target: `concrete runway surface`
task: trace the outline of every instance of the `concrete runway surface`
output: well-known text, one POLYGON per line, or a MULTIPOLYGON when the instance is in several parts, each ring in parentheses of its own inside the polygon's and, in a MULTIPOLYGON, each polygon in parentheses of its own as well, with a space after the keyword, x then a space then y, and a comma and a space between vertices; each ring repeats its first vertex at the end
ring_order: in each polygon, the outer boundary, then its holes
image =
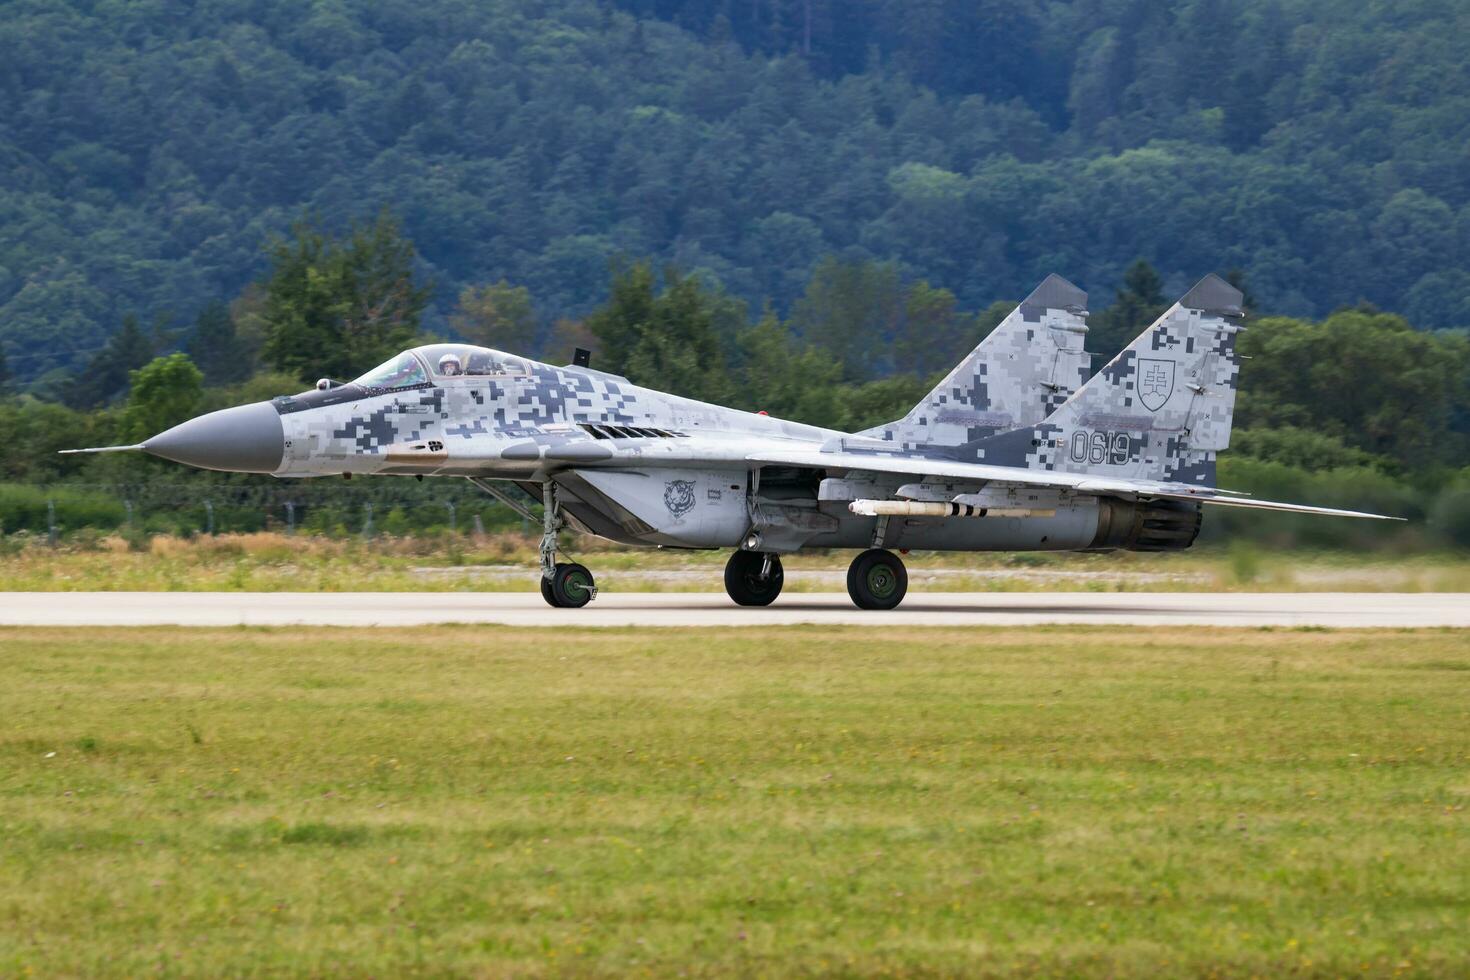
POLYGON ((23 593, 0 593, 0 625, 87 626, 173 625, 188 626, 280 625, 407 626, 442 623, 481 623, 517 626, 728 626, 798 624, 912 626, 998 626, 1040 624, 1375 627, 1470 627, 1470 593, 911 593, 897 611, 879 612, 857 610, 843 593, 788 593, 766 608, 737 608, 723 593, 605 593, 583 609, 552 609, 534 592, 454 593, 291 593, 191 592, 156 593, 76 592, 23 593))

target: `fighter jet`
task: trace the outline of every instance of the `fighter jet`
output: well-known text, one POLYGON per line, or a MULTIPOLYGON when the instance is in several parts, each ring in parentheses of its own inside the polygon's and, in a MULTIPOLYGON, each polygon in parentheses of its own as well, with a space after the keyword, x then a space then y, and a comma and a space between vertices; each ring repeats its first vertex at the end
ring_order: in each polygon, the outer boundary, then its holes
POLYGON ((1243 326, 1242 293, 1212 274, 1196 285, 1095 376, 1086 381, 1086 293, 1057 276, 1049 277, 904 419, 854 434, 731 409, 648 389, 591 367, 584 353, 562 368, 486 348, 448 342, 407 350, 349 384, 320 380, 314 390, 202 415, 136 445, 78 451, 138 450, 195 467, 289 477, 376 475, 462 477, 541 525, 541 592, 552 607, 582 607, 598 594, 587 567, 561 558, 559 534, 565 527, 634 546, 733 550, 723 576, 728 595, 739 605, 767 606, 783 589, 782 556, 805 549, 860 549, 847 574, 848 594, 861 609, 893 609, 905 598, 908 574, 896 550, 1184 550, 1198 537, 1204 504, 1372 519, 1380 515, 1256 499, 1215 486, 1215 457, 1228 446, 1240 362, 1235 341, 1243 326), (538 516, 513 491, 517 487, 543 504, 538 516))

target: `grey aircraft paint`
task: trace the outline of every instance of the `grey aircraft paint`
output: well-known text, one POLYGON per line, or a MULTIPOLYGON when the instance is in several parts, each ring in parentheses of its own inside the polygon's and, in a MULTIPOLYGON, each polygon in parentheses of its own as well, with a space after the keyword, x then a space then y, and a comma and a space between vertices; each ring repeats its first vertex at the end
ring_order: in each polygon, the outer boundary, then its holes
POLYGON ((1090 356, 1085 352, 1087 294, 1060 276, 1051 275, 1024 300, 903 419, 859 434, 894 443, 904 449, 959 445, 1007 431, 1038 424, 1064 403, 1089 377, 1090 356))
POLYGON ((1216 454, 1228 446, 1238 381, 1239 360, 1235 347, 1236 336, 1243 328, 1242 294, 1213 274, 1196 285, 1061 407, 1037 426, 965 444, 956 458, 1041 470, 1214 486, 1216 454))

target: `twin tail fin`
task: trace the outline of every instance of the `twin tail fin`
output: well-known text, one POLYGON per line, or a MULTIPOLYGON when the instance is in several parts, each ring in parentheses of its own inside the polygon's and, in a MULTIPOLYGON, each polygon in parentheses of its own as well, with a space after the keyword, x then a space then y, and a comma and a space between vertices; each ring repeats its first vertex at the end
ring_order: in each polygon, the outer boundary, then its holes
POLYGON ((1036 425, 1059 407, 1088 377, 1091 357, 1085 351, 1087 293, 1053 273, 1023 301, 903 419, 859 433, 862 437, 885 440, 902 449, 954 447, 1005 431, 1036 425))
POLYGON ((1214 274, 1206 276, 1096 375, 1038 425, 965 444, 956 455, 966 460, 1032 469, 1214 487, 1216 455, 1229 445, 1239 368, 1236 337, 1243 328, 1242 293, 1214 274))

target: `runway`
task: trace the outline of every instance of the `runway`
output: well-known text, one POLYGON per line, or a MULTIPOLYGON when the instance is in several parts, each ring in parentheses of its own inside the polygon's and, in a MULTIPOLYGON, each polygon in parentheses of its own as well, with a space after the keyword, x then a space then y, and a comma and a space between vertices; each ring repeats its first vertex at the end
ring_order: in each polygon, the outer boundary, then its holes
POLYGON ((1372 627, 1470 627, 1470 594, 1456 593, 911 593, 897 611, 877 612, 857 610, 843 593, 788 593, 766 608, 738 608, 722 593, 604 593, 583 609, 552 609, 535 592, 317 593, 176 592, 158 593, 91 592, 0 593, 0 626, 289 626, 410 626, 447 623, 499 624, 509 626, 660 627, 726 627, 806 624, 899 627, 932 626, 1010 626, 1031 624, 1372 627))

